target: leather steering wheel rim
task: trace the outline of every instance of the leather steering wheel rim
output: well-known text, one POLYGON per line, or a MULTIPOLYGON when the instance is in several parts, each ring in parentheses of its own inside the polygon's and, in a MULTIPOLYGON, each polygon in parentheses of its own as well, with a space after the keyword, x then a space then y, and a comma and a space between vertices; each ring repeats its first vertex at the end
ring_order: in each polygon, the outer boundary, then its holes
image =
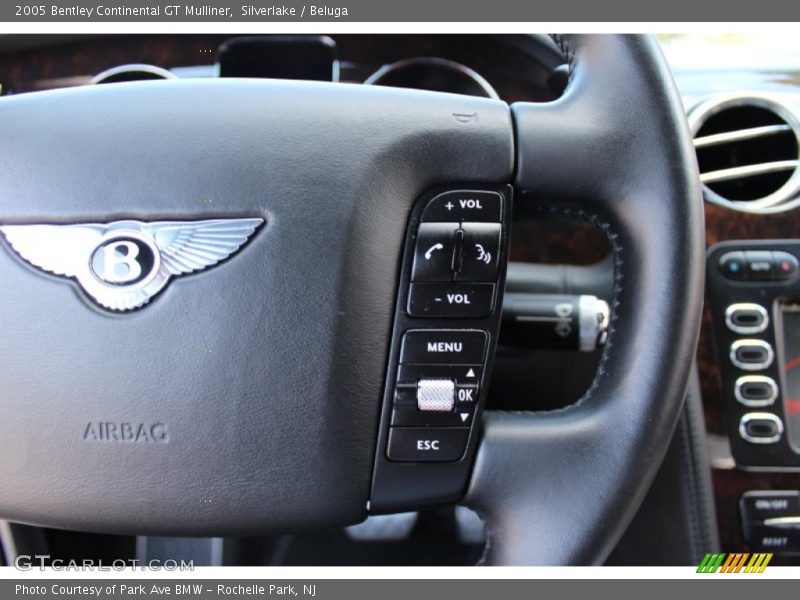
POLYGON ((517 144, 516 203, 588 220, 606 233, 613 251, 615 282, 610 333, 595 380, 586 394, 573 406, 553 412, 488 412, 471 481, 464 504, 480 513, 487 526, 486 564, 599 564, 606 558, 636 512, 664 456, 679 415, 698 337, 703 293, 704 244, 702 203, 692 143, 681 102, 656 41, 650 36, 575 35, 555 38, 568 60, 571 75, 564 95, 553 103, 512 105, 517 144))

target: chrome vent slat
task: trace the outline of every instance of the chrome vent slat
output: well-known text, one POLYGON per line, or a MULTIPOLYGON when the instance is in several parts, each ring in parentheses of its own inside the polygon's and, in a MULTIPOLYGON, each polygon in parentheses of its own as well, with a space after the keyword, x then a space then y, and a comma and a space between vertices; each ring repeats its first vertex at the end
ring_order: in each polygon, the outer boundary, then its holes
POLYGON ((744 178, 784 171, 793 170, 800 165, 800 160, 788 160, 742 166, 703 173, 701 173, 700 178, 701 182, 705 184, 744 178))
POLYGON ((734 93, 709 97, 689 111, 689 121, 693 134, 704 197, 707 201, 740 211, 758 213, 772 213, 800 206, 800 114, 795 100, 787 95, 734 93))
POLYGON ((724 144, 738 141, 742 141, 781 133, 791 131, 791 127, 787 124, 776 124, 726 132, 695 138, 694 144, 697 149, 724 144))

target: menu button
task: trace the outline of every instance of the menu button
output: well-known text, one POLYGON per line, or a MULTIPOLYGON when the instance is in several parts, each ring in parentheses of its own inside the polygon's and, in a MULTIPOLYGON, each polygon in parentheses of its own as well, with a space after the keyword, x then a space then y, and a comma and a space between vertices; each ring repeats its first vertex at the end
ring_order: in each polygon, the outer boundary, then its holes
POLYGON ((487 338, 486 332, 481 330, 433 329, 420 329, 407 331, 404 336, 402 345, 400 362, 404 364, 446 364, 479 365, 483 363, 487 338))

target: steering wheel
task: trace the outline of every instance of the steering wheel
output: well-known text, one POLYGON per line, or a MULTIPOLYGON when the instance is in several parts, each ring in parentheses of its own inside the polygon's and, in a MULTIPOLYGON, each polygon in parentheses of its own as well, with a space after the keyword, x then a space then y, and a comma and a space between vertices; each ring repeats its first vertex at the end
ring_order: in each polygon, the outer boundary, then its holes
POLYGON ((610 333, 594 384, 577 404, 556 412, 486 412, 463 460, 462 502, 479 513, 487 525, 486 564, 582 564, 603 562, 636 511, 665 453, 680 411, 699 329, 703 287, 704 237, 699 181, 683 108, 657 45, 650 37, 577 35, 556 38, 569 62, 570 79, 563 96, 555 102, 506 104, 496 100, 378 87, 261 80, 178 80, 93 86, 0 98, 0 227, 6 251, 0 253, 0 517, 22 522, 92 531, 163 535, 245 535, 356 523, 368 514, 374 466, 383 452, 376 440, 388 423, 382 403, 395 314, 407 229, 416 201, 442 184, 513 185, 515 202, 590 221, 606 233, 613 249, 615 282, 610 333))

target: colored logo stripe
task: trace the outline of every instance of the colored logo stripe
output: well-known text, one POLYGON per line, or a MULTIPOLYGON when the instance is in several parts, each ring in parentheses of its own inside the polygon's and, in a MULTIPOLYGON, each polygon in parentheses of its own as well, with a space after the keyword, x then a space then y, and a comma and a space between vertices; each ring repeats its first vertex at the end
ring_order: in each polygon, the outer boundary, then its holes
POLYGON ((746 573, 763 573, 770 561, 773 555, 772 553, 767 554, 765 553, 758 553, 753 555, 745 570, 746 573))
POLYGON ((738 573, 741 569, 749 555, 748 553, 732 553, 734 554, 729 554, 727 559, 723 565, 721 572, 724 573, 738 573))
POLYGON ((715 573, 727 555, 724 553, 715 554, 707 553, 697 570, 698 573, 715 573))
POLYGON ((721 573, 763 573, 773 556, 773 553, 756 553, 752 554, 748 553, 706 553, 696 572, 701 573, 715 573, 718 571, 721 573))

